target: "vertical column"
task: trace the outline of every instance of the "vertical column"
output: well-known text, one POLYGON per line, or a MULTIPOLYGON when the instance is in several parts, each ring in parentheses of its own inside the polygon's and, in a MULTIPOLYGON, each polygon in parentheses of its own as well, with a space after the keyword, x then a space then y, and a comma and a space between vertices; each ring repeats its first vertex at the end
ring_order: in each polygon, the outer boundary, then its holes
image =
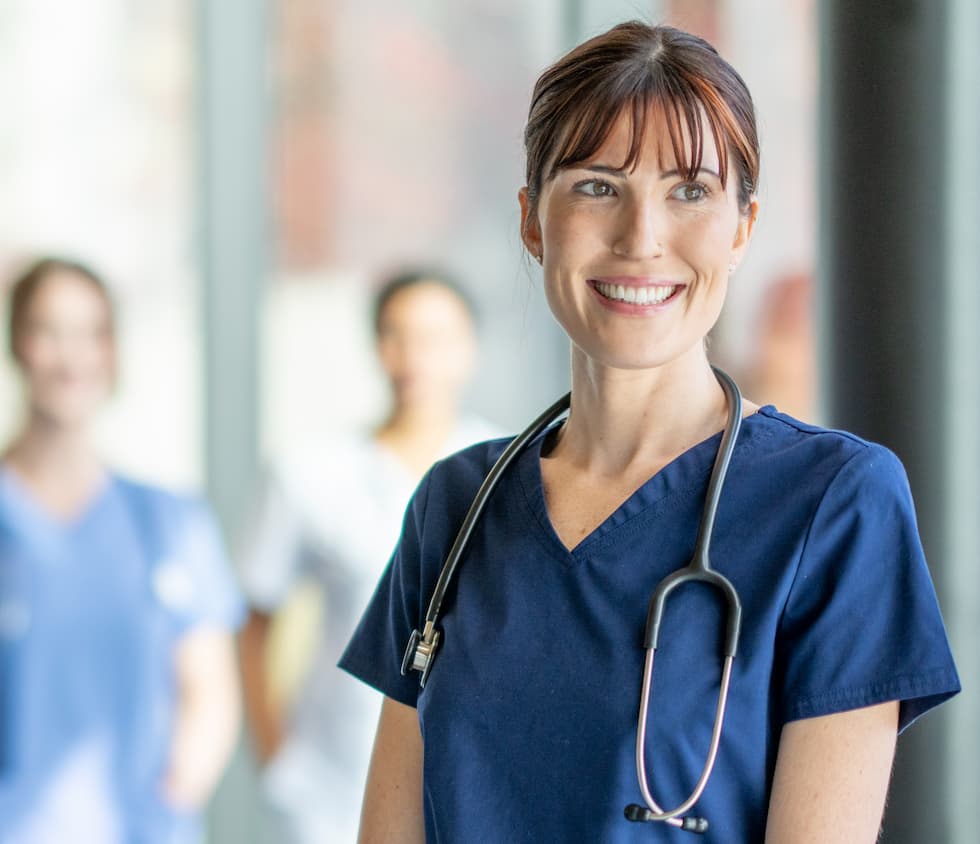
MULTIPOLYGON (((264 0, 211 0, 195 4, 197 34, 198 158, 197 174, 198 198, 197 240, 202 278, 202 329, 204 336, 204 447, 207 489, 229 539, 242 524, 257 473, 259 438, 259 304, 268 261, 268 121, 267 34, 270 18, 264 0)), ((260 840, 262 820, 255 794, 258 785, 241 748, 209 809, 210 841, 248 844, 260 840)))
MULTIPOLYGON (((976 148, 976 83, 958 77, 980 30, 958 31, 973 14, 969 1, 896 0, 890 3, 857 3, 835 0, 821 5, 821 73, 820 168, 821 277, 818 288, 825 408, 830 422, 892 447, 906 464, 917 506, 923 541, 966 683, 976 676, 978 513, 980 506, 977 410, 979 383, 974 322, 979 315, 974 287, 979 270, 975 236, 967 231, 980 215, 980 181, 969 151, 976 148)), ((886 842, 957 841, 975 838, 977 804, 968 787, 976 784, 980 712, 964 697, 931 715, 901 738, 885 825, 886 842)))
POLYGON ((205 342, 205 446, 207 489, 226 530, 233 531, 240 525, 257 468, 259 409, 258 376, 258 307, 268 259, 268 149, 267 11, 263 0, 216 0, 196 5, 199 44, 198 55, 199 139, 197 176, 199 189, 198 243, 202 276, 202 326, 205 342))
POLYGON ((980 801, 976 800, 980 776, 980 706, 971 692, 980 684, 980 486, 980 336, 980 239, 977 228, 980 217, 980 98, 980 5, 974 0, 948 0, 944 54, 946 125, 944 196, 946 228, 943 244, 946 256, 947 281, 945 367, 945 387, 950 401, 942 420, 946 496, 944 525, 947 557, 943 597, 949 631, 966 693, 949 707, 943 751, 946 759, 947 805, 952 841, 975 840, 980 826, 980 801))

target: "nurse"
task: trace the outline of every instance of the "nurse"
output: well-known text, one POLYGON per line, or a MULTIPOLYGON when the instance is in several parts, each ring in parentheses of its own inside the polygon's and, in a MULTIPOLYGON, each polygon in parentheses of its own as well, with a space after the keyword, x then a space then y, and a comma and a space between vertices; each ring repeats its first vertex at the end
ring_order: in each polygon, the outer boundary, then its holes
MULTIPOLYGON (((687 841, 690 834, 659 823, 632 823, 623 816, 626 804, 642 803, 634 760, 647 602, 657 582, 691 558, 728 403, 706 357, 705 339, 718 318, 733 273, 744 258, 758 213, 759 151, 751 97, 739 75, 705 41, 675 29, 623 23, 574 49, 539 77, 525 134, 526 184, 519 192, 523 243, 540 265, 549 306, 571 341, 572 405, 567 422, 547 429, 501 479, 441 613, 442 645, 426 686, 399 671, 405 644, 422 621, 445 555, 482 478, 506 443, 497 441, 471 448, 436 465, 423 481, 406 516, 400 544, 340 665, 385 693, 362 816, 361 844, 428 841, 605 842, 687 841)), ((742 596, 742 631, 717 763, 694 813, 710 821, 705 840, 718 842, 874 842, 878 833, 897 733, 960 688, 923 556, 904 470, 890 451, 846 433, 820 429, 748 401, 715 526, 710 557, 742 596)), ((688 585, 674 594, 661 628, 645 755, 653 794, 663 806, 674 807, 691 793, 708 749, 718 686, 723 611, 712 591, 688 585)))
POLYGON ((25 421, 0 461, 0 841, 4 844, 164 844, 190 844, 201 839, 200 811, 215 786, 233 746, 240 720, 232 632, 243 612, 211 514, 200 502, 127 479, 107 468, 89 440, 90 426, 116 379, 116 351, 113 310, 105 284, 88 268, 73 262, 46 258, 33 265, 13 284, 9 310, 9 344, 26 390, 25 421))
POLYGON ((424 472, 439 458, 500 432, 487 422, 459 408, 476 359, 475 316, 462 290, 440 272, 410 269, 384 280, 374 300, 373 319, 378 357, 390 389, 390 408, 377 428, 351 434, 325 434, 282 457, 272 468, 242 542, 240 571, 252 608, 241 639, 246 710, 256 752, 263 765, 263 784, 272 812, 275 844, 351 844, 356 839, 360 804, 380 706, 377 694, 336 669, 336 663, 376 585, 384 564, 397 540, 406 504, 424 472), (315 653, 295 701, 284 708, 275 697, 268 669, 271 621, 302 582, 311 583, 325 610, 316 630, 315 653))

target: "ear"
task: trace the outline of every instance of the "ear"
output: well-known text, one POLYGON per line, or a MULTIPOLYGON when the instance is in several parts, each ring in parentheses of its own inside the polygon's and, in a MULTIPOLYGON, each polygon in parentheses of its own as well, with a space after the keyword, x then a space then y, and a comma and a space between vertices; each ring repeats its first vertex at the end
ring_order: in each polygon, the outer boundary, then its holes
POLYGON ((525 246, 532 256, 540 260, 543 250, 540 224, 536 215, 531 215, 529 191, 526 186, 519 189, 518 196, 521 212, 521 238, 525 246))
POLYGON ((740 214, 732 246, 732 260, 735 264, 740 263, 750 241, 759 211, 759 205, 757 197, 753 195, 750 199, 749 205, 746 211, 740 214))

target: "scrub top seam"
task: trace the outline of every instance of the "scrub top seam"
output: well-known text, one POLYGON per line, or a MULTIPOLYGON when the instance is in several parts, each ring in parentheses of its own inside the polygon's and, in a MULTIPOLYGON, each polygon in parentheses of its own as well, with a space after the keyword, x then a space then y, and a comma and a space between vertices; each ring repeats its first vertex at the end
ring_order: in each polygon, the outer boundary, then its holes
POLYGON ((905 674, 877 679, 856 687, 842 687, 798 697, 782 714, 783 723, 825 715, 896 700, 902 702, 935 695, 952 693, 952 689, 938 690, 936 684, 946 684, 957 685, 955 676, 946 667, 936 667, 913 674, 905 674))
MULTIPOLYGON (((515 471, 515 475, 519 483, 525 506, 520 508, 526 521, 530 524, 535 543, 550 557, 565 568, 572 568, 578 561, 572 552, 565 548, 563 554, 559 549, 561 543, 549 520, 544 520, 547 514, 539 512, 539 502, 531 494, 526 485, 523 471, 515 471)), ((549 427, 532 445, 523 456, 539 460, 541 443, 551 430, 549 427)), ((541 498, 543 501, 543 490, 541 498)))
MULTIPOLYGON (((636 521, 642 517, 656 516, 681 501, 697 494, 702 487, 706 488, 714 463, 713 457, 708 467, 690 479, 683 486, 679 486, 662 497, 646 505, 596 540, 596 551, 604 551, 614 538, 622 540, 624 534, 619 531, 626 531, 625 536, 629 538, 646 527, 636 521)), ((740 439, 732 456, 731 469, 737 469, 737 464, 758 448, 762 441, 772 437, 772 432, 764 430, 753 434, 752 438, 740 439)), ((730 472, 725 481, 719 506, 719 514, 725 501, 726 487, 737 478, 737 473, 730 472)), ((692 535, 692 547, 696 539, 696 535, 692 535)))
POLYGON ((780 423, 806 436, 813 436, 836 435, 848 440, 857 445, 868 446, 870 442, 849 431, 831 428, 818 428, 796 419, 780 411, 772 404, 761 407, 758 413, 762 413, 772 420, 780 423))

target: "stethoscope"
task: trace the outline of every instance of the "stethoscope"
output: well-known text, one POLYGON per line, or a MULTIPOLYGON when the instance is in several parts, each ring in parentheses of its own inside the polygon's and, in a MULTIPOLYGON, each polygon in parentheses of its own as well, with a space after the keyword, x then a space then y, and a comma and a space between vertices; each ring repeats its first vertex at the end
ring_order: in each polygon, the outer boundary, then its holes
MULTIPOLYGON (((722 488, 732 457, 742 419, 742 398, 736 383, 719 368, 713 370, 726 395, 728 408, 726 427, 713 465, 693 557, 689 564, 671 573, 658 584, 650 598, 644 642, 646 655, 638 718, 636 745, 636 766, 639 785, 646 807, 631 803, 625 810, 626 819, 637 822, 661 821, 681 829, 702 833, 709 827, 706 818, 685 815, 699 800, 709 780, 716 760, 727 701, 733 661, 736 653, 741 621, 741 604, 734 584, 710 566, 709 548, 722 488), (675 808, 664 811, 651 795, 645 761, 646 730, 654 663, 660 628, 667 600, 673 590, 682 584, 698 581, 722 591, 728 606, 720 685, 710 745, 702 772, 690 796, 675 808)), ((506 447, 481 484, 450 550, 436 584, 427 610, 423 631, 413 630, 403 657, 401 671, 404 676, 411 670, 420 671, 420 688, 426 684, 442 634, 436 627, 444 598, 487 501, 504 473, 518 455, 546 428, 566 413, 570 406, 570 392, 553 404, 506 447)))

